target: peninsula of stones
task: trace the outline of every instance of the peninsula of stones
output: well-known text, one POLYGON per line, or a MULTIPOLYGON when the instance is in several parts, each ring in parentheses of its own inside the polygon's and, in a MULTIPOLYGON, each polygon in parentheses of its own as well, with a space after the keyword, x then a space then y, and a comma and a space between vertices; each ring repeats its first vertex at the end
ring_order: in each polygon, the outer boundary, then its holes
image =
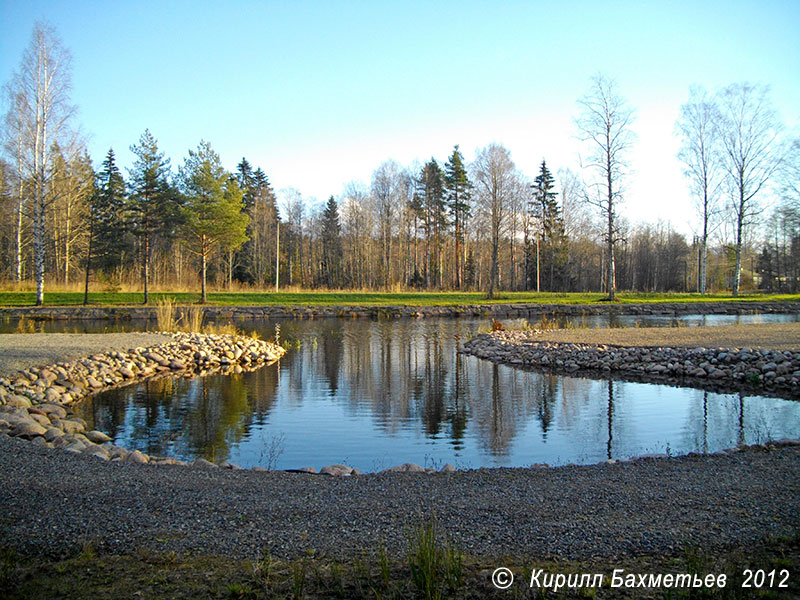
POLYGON ((597 372, 626 379, 735 391, 744 389, 792 398, 800 398, 800 351, 751 348, 731 348, 620 346, 608 344, 566 343, 539 339, 543 332, 535 330, 523 331, 496 331, 480 335, 465 343, 461 352, 499 363, 563 373, 575 373, 581 371, 597 372))
MULTIPOLYGON (((138 451, 130 451, 112 444, 111 438, 101 431, 87 429, 87 422, 71 413, 70 405, 99 391, 155 377, 168 375, 201 376, 214 372, 237 373, 254 369, 277 360, 285 353, 285 349, 274 343, 241 336, 189 333, 173 333, 171 342, 152 347, 137 347, 124 352, 112 351, 69 362, 62 362, 49 366, 28 368, 9 378, 0 378, 0 433, 28 440, 37 445, 63 449, 67 452, 91 455, 103 460, 160 464, 183 464, 175 459, 152 457, 138 451)), ((217 466, 203 459, 197 459, 196 466, 217 466)))

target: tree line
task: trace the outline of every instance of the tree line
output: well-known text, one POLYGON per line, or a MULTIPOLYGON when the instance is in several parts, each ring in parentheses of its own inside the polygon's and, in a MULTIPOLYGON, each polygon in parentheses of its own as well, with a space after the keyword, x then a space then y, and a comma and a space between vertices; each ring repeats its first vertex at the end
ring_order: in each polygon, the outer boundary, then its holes
POLYGON ((141 290, 147 303, 152 287, 198 287, 205 302, 209 279, 214 287, 267 289, 278 288, 484 290, 490 298, 499 290, 605 291, 612 299, 617 288, 644 291, 701 291, 760 286, 770 290, 797 291, 800 260, 800 141, 783 134, 766 88, 736 83, 713 94, 693 87, 675 127, 682 143, 680 157, 697 203, 697 235, 690 241, 666 224, 631 224, 624 216, 624 193, 634 136, 635 113, 610 79, 597 75, 580 103, 575 126, 586 146, 579 170, 561 168, 554 174, 544 158, 532 179, 523 174, 502 144, 488 144, 468 163, 457 144, 445 158, 405 167, 389 159, 377 166, 369 183, 353 182, 323 204, 309 203, 296 189, 274 191, 264 170, 243 158, 232 173, 226 170, 209 142, 201 141, 175 170, 148 129, 129 148, 136 160, 124 176, 110 148, 97 170, 74 127, 74 108, 70 103, 70 56, 52 29, 38 24, 18 70, 4 89, 6 101, 0 179, 0 279, 10 282, 36 282, 37 303, 43 303, 45 283, 83 286, 84 290, 132 288, 141 290), (780 199, 768 217, 762 208, 768 195, 780 199))

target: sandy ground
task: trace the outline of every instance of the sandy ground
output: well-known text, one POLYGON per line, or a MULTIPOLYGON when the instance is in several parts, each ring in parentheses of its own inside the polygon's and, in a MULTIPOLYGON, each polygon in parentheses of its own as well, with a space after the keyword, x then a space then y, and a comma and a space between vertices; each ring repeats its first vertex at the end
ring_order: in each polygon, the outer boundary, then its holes
POLYGON ((79 359, 95 354, 114 350, 123 351, 133 348, 160 345, 171 340, 170 336, 160 334, 131 332, 129 333, 75 334, 51 333, 23 334, 0 334, 0 376, 7 376, 19 370, 34 366, 44 366, 79 359))
POLYGON ((780 350, 800 350, 800 323, 784 323, 780 324, 759 324, 703 327, 667 328, 652 327, 648 328, 576 329, 569 329, 544 331, 535 335, 534 340, 573 343, 606 344, 624 346, 652 346, 723 348, 762 348, 780 350))

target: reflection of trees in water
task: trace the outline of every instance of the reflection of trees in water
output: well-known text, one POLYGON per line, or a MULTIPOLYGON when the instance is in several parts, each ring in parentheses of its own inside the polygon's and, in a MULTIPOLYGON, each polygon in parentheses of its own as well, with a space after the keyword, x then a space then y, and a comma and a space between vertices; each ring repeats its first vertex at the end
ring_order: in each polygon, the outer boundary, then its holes
POLYGON ((322 359, 324 363, 324 372, 329 384, 332 395, 336 393, 338 388, 338 381, 341 365, 343 353, 343 345, 342 341, 344 325, 342 321, 337 320, 330 323, 326 322, 324 327, 325 329, 321 344, 322 352, 322 359))
POLYGON ((241 441, 254 420, 263 419, 275 403, 278 375, 275 366, 263 368, 248 374, 218 375, 188 379, 167 377, 146 381, 134 387, 114 390, 99 395, 82 404, 92 413, 94 426, 108 433, 121 445, 159 456, 202 456, 210 460, 220 461, 228 458, 231 446, 241 441))
POLYGON ((184 439, 192 454, 200 455, 211 461, 220 461, 228 458, 231 446, 241 440, 252 415, 248 399, 248 391, 241 375, 207 377, 192 380, 192 385, 187 396, 187 401, 193 405, 194 409, 188 413, 184 439))
MULTIPOLYGON (((237 376, 216 376, 191 380, 163 378, 134 387, 109 392, 78 406, 86 420, 118 439, 118 443, 157 455, 196 454, 219 461, 229 457, 232 445, 239 443, 253 426, 269 425, 270 414, 279 398, 291 407, 314 401, 332 402, 359 417, 369 415, 373 422, 367 426, 388 435, 403 431, 418 432, 428 438, 446 439, 457 450, 467 447, 466 436, 474 437, 482 453, 493 456, 511 456, 515 445, 531 449, 531 462, 537 462, 539 452, 550 456, 544 444, 569 454, 570 460, 613 458, 656 450, 638 427, 637 406, 643 395, 667 405, 689 391, 627 383, 563 377, 507 367, 457 353, 459 338, 474 324, 442 319, 402 321, 308 321, 293 325, 293 339, 301 341, 275 365, 237 376)), ((744 439, 748 444, 792 430, 788 423, 796 423, 796 404, 774 411, 769 403, 751 402, 733 395, 711 399, 705 394, 689 398, 685 425, 675 448, 699 449, 729 447, 744 439)))

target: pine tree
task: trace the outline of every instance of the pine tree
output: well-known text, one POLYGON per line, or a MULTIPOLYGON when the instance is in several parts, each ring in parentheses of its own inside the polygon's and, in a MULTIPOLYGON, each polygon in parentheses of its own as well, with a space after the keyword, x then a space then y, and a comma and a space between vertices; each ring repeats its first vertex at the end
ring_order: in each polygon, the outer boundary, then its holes
POLYGON ((110 148, 95 181, 95 189, 90 199, 89 228, 89 235, 86 264, 86 272, 84 298, 84 305, 88 303, 88 292, 91 267, 102 270, 109 270, 120 265, 128 246, 125 224, 124 213, 126 202, 125 183, 122 175, 116 164, 114 150, 110 148))
POLYGON ((341 286, 341 265, 343 256, 340 221, 338 206, 332 195, 328 201, 322 215, 322 266, 321 270, 325 285, 330 288, 341 286))
POLYGON ((127 204, 128 224, 131 232, 138 238, 144 291, 144 305, 149 302, 149 276, 151 252, 155 236, 164 235, 171 237, 180 221, 180 203, 174 189, 170 186, 169 179, 170 172, 169 159, 158 150, 157 141, 148 129, 144 131, 137 145, 131 146, 131 151, 138 157, 129 173, 131 189, 127 204))
POLYGON ((462 258, 462 251, 465 235, 465 225, 470 213, 470 193, 471 185, 468 178, 462 155, 459 150, 459 146, 455 144, 453 152, 445 166, 445 175, 444 179, 447 208, 451 216, 454 232, 454 262, 455 288, 460 289, 463 283, 462 258))
POLYGON ((201 141, 196 152, 190 150, 180 175, 185 201, 182 211, 183 217, 183 235, 189 251, 198 256, 201 262, 201 304, 207 301, 206 284, 207 266, 213 250, 219 247, 228 250, 233 250, 241 246, 246 239, 246 228, 249 221, 247 214, 242 212, 242 200, 243 194, 235 177, 223 169, 219 156, 213 150, 208 142, 201 141))

